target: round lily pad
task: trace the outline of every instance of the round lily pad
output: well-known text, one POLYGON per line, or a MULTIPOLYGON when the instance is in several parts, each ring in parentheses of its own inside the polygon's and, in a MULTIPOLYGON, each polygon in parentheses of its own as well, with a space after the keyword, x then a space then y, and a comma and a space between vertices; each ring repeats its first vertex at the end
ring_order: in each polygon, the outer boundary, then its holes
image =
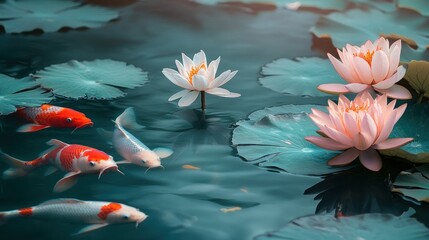
POLYGON ((332 96, 318 90, 317 87, 321 84, 329 82, 330 83, 344 83, 344 82, 335 70, 329 60, 315 57, 308 58, 298 58, 294 60, 290 59, 278 59, 264 66, 261 73, 263 77, 259 79, 262 85, 275 91, 288 94, 310 96, 332 96))
POLYGON ((385 155, 394 156, 404 158, 412 162, 417 163, 429 163, 429 133, 426 129, 429 122, 429 105, 425 104, 409 104, 404 114, 396 124, 390 136, 392 138, 409 137, 414 138, 413 142, 403 146, 399 149, 385 150, 381 150, 381 153, 385 155))
POLYGON ((409 9, 419 12, 421 15, 425 16, 429 16, 429 2, 426 0, 397 0, 397 3, 398 7, 402 8, 409 9))
POLYGON ((407 64, 407 71, 405 76, 404 77, 415 91, 421 96, 419 97, 423 97, 429 98, 429 62, 425 61, 412 61, 407 64))
POLYGON ((353 239, 357 240, 362 239, 376 239, 381 240, 400 239, 417 240, 429 238, 429 233, 424 225, 413 218, 405 216, 396 216, 389 214, 363 214, 349 217, 336 218, 331 215, 317 215, 302 217, 289 222, 285 227, 277 231, 264 234, 256 238, 257 240, 280 239, 287 239, 291 240, 298 239, 317 239, 336 240, 353 239))
POLYGON ((74 99, 102 99, 100 100, 112 99, 124 96, 126 94, 116 87, 129 88, 133 88, 144 85, 148 78, 147 73, 136 67, 123 62, 107 59, 105 60, 83 61, 81 62, 74 60, 62 64, 52 65, 36 73, 36 80, 40 83, 43 88, 51 89, 54 94, 62 97, 74 99))
POLYGON ((421 201, 429 203, 429 165, 426 164, 417 168, 417 172, 411 173, 404 172, 397 177, 394 183, 395 187, 393 190, 394 192, 398 192, 408 197, 410 197, 418 201, 421 201))
POLYGON ((238 153, 244 160, 264 168, 275 169, 295 174, 314 175, 320 175, 345 170, 341 167, 332 167, 327 165, 327 161, 338 154, 339 152, 326 150, 318 147, 306 141, 304 137, 316 134, 317 127, 308 116, 312 108, 326 111, 326 107, 314 105, 286 105, 284 106, 268 108, 254 112, 250 115, 248 120, 243 120, 236 123, 237 127, 233 131, 232 143, 236 146, 238 153))
POLYGON ((301 7, 309 7, 321 9, 326 10, 344 10, 347 4, 344 0, 326 0, 322 1, 314 0, 303 0, 299 1, 295 0, 192 0, 203 4, 214 5, 219 3, 238 2, 247 4, 252 3, 267 4, 274 5, 280 7, 288 7, 292 8, 301 7))
POLYGON ((54 32, 59 30, 64 27, 77 28, 83 27, 92 28, 99 27, 111 20, 118 18, 118 14, 117 11, 105 8, 83 4, 78 1, 60 0, 9 0, 4 3, 0 3, 0 23, 8 33, 18 33, 40 29, 45 32, 54 32))
POLYGON ((52 99, 52 94, 48 93, 40 88, 37 88, 39 84, 35 81, 28 77, 19 80, 0 73, 0 115, 6 115, 15 112, 17 109, 17 107, 35 107, 45 103, 49 103, 52 99))
POLYGON ((315 26, 311 28, 311 32, 320 38, 326 37, 330 37, 334 45, 339 48, 345 47, 348 44, 360 46, 368 40, 374 40, 382 36, 392 38, 400 39, 414 48, 426 48, 429 40, 426 33, 429 32, 429 18, 423 17, 417 13, 406 11, 398 11, 386 13, 372 9, 366 11, 355 9, 342 13, 333 13, 329 15, 320 17, 315 26))

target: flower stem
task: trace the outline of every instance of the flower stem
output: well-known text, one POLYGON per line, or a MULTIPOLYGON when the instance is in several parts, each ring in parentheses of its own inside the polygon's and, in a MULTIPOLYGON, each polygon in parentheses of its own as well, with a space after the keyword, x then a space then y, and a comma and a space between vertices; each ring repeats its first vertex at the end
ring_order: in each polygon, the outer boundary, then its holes
POLYGON ((201 91, 201 109, 204 114, 206 108, 205 97, 205 92, 203 91, 201 91))

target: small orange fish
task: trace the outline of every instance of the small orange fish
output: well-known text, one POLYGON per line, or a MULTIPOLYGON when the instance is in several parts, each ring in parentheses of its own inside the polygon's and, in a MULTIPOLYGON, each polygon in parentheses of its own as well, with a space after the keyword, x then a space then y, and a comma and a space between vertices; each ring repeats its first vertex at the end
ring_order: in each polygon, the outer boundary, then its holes
POLYGON ((33 132, 41 130, 47 128, 51 127, 64 128, 74 128, 74 130, 84 127, 93 125, 93 122, 82 113, 72 109, 55 106, 47 104, 45 104, 40 107, 30 107, 22 108, 17 111, 18 116, 22 118, 31 123, 23 125, 17 129, 17 132, 33 132))

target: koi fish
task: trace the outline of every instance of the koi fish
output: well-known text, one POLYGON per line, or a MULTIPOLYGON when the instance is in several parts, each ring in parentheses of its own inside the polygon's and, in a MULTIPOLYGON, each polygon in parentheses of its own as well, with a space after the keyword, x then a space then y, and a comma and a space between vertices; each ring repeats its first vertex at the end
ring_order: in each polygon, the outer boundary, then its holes
POLYGON ((44 104, 40 107, 30 107, 22 108, 17 111, 18 116, 22 118, 31 123, 23 125, 17 129, 17 132, 33 132, 41 130, 47 128, 51 127, 64 128, 74 128, 74 130, 88 126, 92 126, 93 122, 82 113, 69 108, 65 108, 51 105, 48 104, 44 104))
POLYGON ((112 224, 123 223, 136 223, 136 227, 147 218, 147 215, 135 208, 127 205, 113 202, 91 201, 84 201, 76 199, 54 199, 42 203, 36 206, 3 212, 0 212, 0 221, 4 221, 9 219, 26 217, 31 218, 46 220, 62 221, 84 223, 91 224, 77 232, 76 234, 80 234, 92 231, 112 224))
MULTIPOLYGON (((119 164, 134 164, 150 168, 162 167, 160 158, 165 158, 170 156, 173 152, 171 149, 165 148, 156 148, 152 150, 150 149, 143 143, 125 129, 124 127, 130 128, 136 130, 144 128, 136 122, 134 110, 131 107, 126 109, 123 113, 116 118, 115 123, 115 128, 113 132, 112 143, 115 149, 115 150, 125 159, 116 163, 119 164)), ((99 133, 106 136, 106 132, 103 133, 101 129, 98 129, 99 133)))
POLYGON ((7 170, 3 173, 3 177, 8 178, 25 175, 29 172, 42 166, 52 165, 56 168, 55 170, 59 169, 68 173, 55 184, 53 191, 56 192, 61 192, 70 188, 76 184, 78 178, 81 174, 98 173, 100 178, 102 174, 108 170, 114 170, 122 174, 112 156, 110 156, 104 152, 91 147, 75 144, 68 144, 55 139, 52 139, 46 143, 52 146, 51 148, 42 153, 40 157, 28 162, 22 161, 8 155, 0 151, 0 158, 9 163, 12 167, 7 170))

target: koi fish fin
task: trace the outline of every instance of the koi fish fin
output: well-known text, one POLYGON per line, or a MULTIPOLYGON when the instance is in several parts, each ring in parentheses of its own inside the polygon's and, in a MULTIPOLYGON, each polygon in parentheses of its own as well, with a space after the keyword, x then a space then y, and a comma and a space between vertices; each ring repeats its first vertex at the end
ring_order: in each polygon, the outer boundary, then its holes
POLYGON ((79 235, 84 233, 91 232, 91 231, 99 229, 109 225, 108 223, 102 223, 100 224, 93 224, 85 227, 80 230, 74 234, 72 235, 79 235))
POLYGON ((25 162, 15 158, 1 151, 1 148, 0 151, 0 159, 1 159, 6 162, 12 167, 3 172, 3 178, 6 179, 11 179, 17 177, 25 176, 32 167, 25 164, 25 162))
POLYGON ((116 163, 117 165, 124 164, 132 164, 132 162, 125 160, 120 160, 122 161, 117 161, 116 163))
POLYGON ((39 206, 44 205, 49 205, 62 203, 60 204, 69 204, 86 203, 83 201, 78 199, 68 198, 58 198, 60 199, 55 199, 49 200, 39 204, 39 206))
POLYGON ((156 148, 151 151, 155 152, 160 158, 166 158, 173 154, 173 150, 172 150, 168 148, 164 148, 158 147, 160 148, 156 148))
POLYGON ((104 139, 106 140, 106 141, 109 145, 113 145, 111 140, 113 136, 113 132, 105 130, 106 129, 101 128, 97 128, 96 130, 99 135, 104 139))
POLYGON ((44 175, 44 176, 48 176, 56 172, 58 169, 54 167, 48 167, 45 172, 44 175))
POLYGON ((45 143, 48 145, 58 147, 65 147, 70 145, 57 139, 52 139, 47 142, 45 143))
POLYGON ((78 177, 81 173, 82 172, 71 172, 69 173, 68 173, 61 179, 56 183, 53 189, 53 192, 58 192, 56 193, 62 192, 69 189, 75 185, 77 183, 78 177))
POLYGON ((125 111, 120 115, 116 118, 115 123, 123 127, 128 128, 134 130, 141 130, 145 127, 136 122, 136 119, 134 110, 132 107, 128 107, 130 108, 125 109, 125 111))
POLYGON ((42 125, 31 123, 23 125, 16 130, 18 132, 34 132, 45 129, 45 128, 49 128, 51 126, 42 125))

